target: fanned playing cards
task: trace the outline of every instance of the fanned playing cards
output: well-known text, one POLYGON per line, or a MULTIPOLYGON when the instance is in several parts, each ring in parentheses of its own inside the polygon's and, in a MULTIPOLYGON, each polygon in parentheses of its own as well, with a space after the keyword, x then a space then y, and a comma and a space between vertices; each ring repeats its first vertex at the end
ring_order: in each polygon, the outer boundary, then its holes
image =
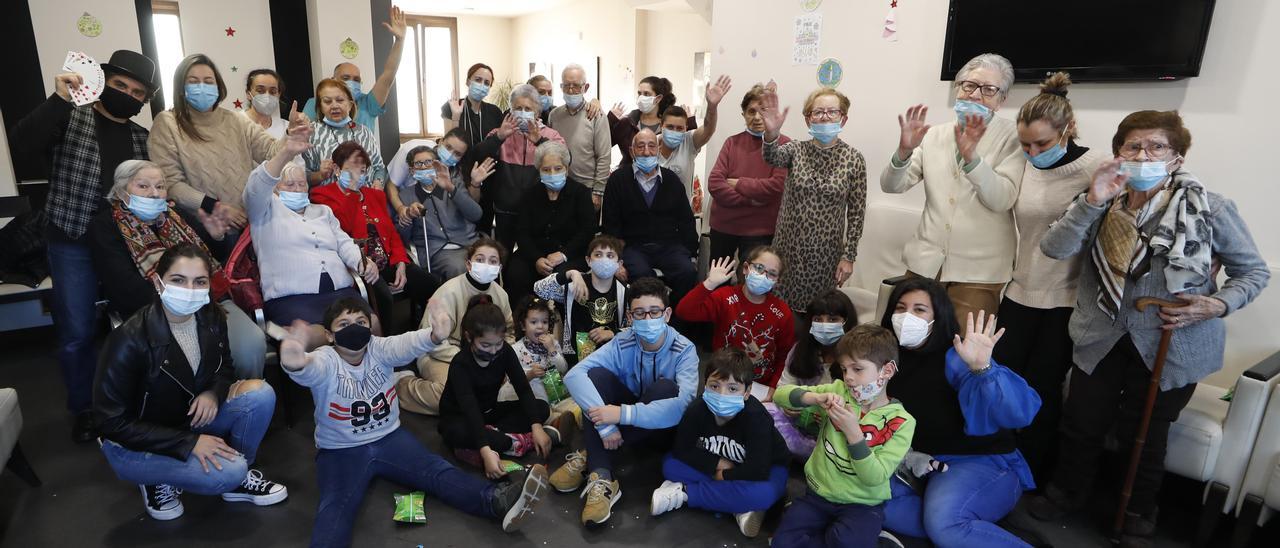
POLYGON ((103 91, 105 84, 105 75, 98 62, 83 52, 69 51, 62 67, 63 71, 76 73, 81 77, 82 83, 78 88, 68 90, 74 104, 78 106, 86 105, 97 101, 103 91))

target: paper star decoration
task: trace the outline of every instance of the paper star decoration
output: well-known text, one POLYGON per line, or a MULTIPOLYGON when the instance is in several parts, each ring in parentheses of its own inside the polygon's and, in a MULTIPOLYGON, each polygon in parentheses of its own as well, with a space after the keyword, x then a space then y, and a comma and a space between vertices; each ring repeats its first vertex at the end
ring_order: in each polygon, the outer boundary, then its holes
POLYGON ((241 110, 243 105, 241 100, 237 99, 233 102, 235 108, 239 110, 240 108, 241 110))
POLYGON ((891 9, 892 8, 896 8, 898 5, 898 0, 892 0, 890 4, 891 9))
POLYGON ((238 67, 233 65, 230 69, 232 72, 236 72, 238 71, 238 67))
POLYGON ((229 26, 225 29, 226 36, 231 37, 233 37, 236 31, 233 27, 229 26))

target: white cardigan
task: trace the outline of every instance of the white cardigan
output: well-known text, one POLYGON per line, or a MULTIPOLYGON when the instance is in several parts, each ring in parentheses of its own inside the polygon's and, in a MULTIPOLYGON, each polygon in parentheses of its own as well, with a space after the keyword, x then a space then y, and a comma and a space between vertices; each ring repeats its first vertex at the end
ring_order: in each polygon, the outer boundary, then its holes
POLYGON ((1011 209, 1017 197, 1025 163, 1013 122, 1002 118, 993 118, 975 150, 979 158, 969 172, 965 172, 958 155, 954 132, 955 120, 932 127, 907 162, 895 166, 893 161, 883 169, 880 180, 882 190, 888 193, 902 193, 921 182, 925 183, 926 202, 920 223, 912 240, 903 248, 903 260, 910 271, 925 276, 936 276, 943 282, 1004 283, 1011 279, 1017 241, 1011 209))

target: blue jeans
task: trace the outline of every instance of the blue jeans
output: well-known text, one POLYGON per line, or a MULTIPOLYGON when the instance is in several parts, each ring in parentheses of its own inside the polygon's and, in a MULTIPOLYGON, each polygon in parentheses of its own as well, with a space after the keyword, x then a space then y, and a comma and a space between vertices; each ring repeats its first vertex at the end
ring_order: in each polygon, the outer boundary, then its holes
POLYGON ((52 281, 52 313, 58 336, 58 359, 67 393, 67 407, 74 414, 90 409, 92 402, 92 387, 97 357, 93 347, 97 316, 98 282, 92 259, 90 248, 87 244, 63 241, 59 238, 49 238, 47 242, 47 254, 52 281))
POLYGON ((807 547, 874 548, 878 545, 878 537, 885 519, 885 505, 839 504, 828 501, 809 490, 805 495, 794 501, 783 515, 771 543, 772 548, 807 547))
POLYGON ((242 483, 270 422, 275 406, 275 392, 270 386, 263 382, 262 387, 242 393, 220 405, 215 419, 209 424, 193 432, 221 437, 244 456, 228 460, 216 456, 221 461, 222 471, 210 466, 209 473, 205 472, 199 459, 192 454, 185 461, 162 455, 128 449, 113 441, 103 440, 101 448, 108 462, 121 480, 144 485, 168 484, 188 492, 204 495, 214 495, 231 491, 242 483))
MULTIPOLYGON (((676 397, 679 391, 678 385, 668 379, 659 379, 645 388, 642 394, 638 397, 610 371, 603 368, 595 368, 588 371, 588 376, 601 398, 604 405, 627 405, 649 402, 676 397)), ((583 446, 587 454, 588 472, 599 471, 612 471, 612 455, 618 450, 605 450, 601 436, 591 421, 584 419, 582 423, 583 433, 583 446)), ((617 425, 624 441, 623 447, 631 447, 644 442, 667 447, 675 432, 675 427, 658 430, 652 430, 629 425, 617 425)))
POLYGON ((898 478, 891 478, 892 499, 886 504, 885 529, 917 537, 927 537, 940 548, 981 546, 985 547, 1030 546, 994 523, 1006 516, 1019 500, 1023 490, 1017 471, 1006 465, 1000 456, 977 455, 942 459, 949 465, 948 471, 929 475, 923 498, 898 478))
POLYGON ((775 465, 770 468, 769 479, 760 481, 732 480, 717 480, 690 466, 669 453, 663 460, 663 474, 665 479, 683 484, 690 507, 718 512, 737 513, 767 510, 785 494, 788 474, 787 466, 775 465))
POLYGON ((316 460, 320 499, 310 546, 350 546, 353 523, 370 482, 376 477, 387 479, 413 490, 420 490, 438 497, 450 506, 471 514, 484 517, 496 517, 491 501, 495 486, 487 481, 464 472, 428 449, 404 428, 399 428, 379 440, 359 446, 342 449, 319 449, 316 460))

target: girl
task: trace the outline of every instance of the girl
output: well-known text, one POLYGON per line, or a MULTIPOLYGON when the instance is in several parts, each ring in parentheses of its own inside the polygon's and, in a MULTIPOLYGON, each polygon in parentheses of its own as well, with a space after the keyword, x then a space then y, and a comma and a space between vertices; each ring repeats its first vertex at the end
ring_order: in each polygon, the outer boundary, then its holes
POLYGON ((534 397, 525 374, 513 349, 506 343, 507 325, 504 312, 486 296, 481 295, 471 298, 462 321, 462 350, 455 355, 449 367, 449 375, 441 398, 439 432, 447 445, 453 448, 459 460, 482 467, 487 477, 493 480, 505 475, 500 454, 519 458, 532 449, 543 459, 548 456, 553 443, 559 443, 560 433, 554 428, 541 425, 550 411, 547 403, 534 397), (511 382, 518 397, 516 402, 498 402, 498 394, 504 382, 511 382))
MULTIPOLYGON (((811 302, 808 316, 804 321, 806 335, 800 336, 792 350, 787 355, 784 368, 776 386, 794 385, 813 386, 832 383, 831 367, 838 367, 835 360, 835 347, 840 338, 857 324, 857 313, 853 304, 846 294, 839 290, 831 290, 820 295, 811 302)), ((782 435, 792 453, 798 457, 808 458, 815 446, 817 433, 822 417, 820 408, 816 407, 797 412, 782 409, 771 403, 765 403, 766 407, 774 419, 774 425, 782 435)))
MULTIPOLYGON (((515 315, 517 342, 512 345, 535 397, 559 408, 563 402, 572 402, 559 376, 567 372, 567 364, 552 328, 558 317, 553 308, 553 302, 536 296, 531 295, 525 297, 517 307, 515 315), (547 373, 553 369, 558 373, 548 377, 547 373)), ((499 401, 516 400, 514 385, 503 385, 499 401)), ((551 423, 559 425, 559 418, 551 423)))
POLYGON ((754 381, 751 389, 762 401, 770 401, 775 386, 785 366, 785 357, 794 343, 794 323, 790 308, 778 297, 772 294, 773 287, 784 269, 783 261, 771 247, 759 246, 750 251, 736 274, 741 284, 718 288, 733 276, 735 262, 732 257, 722 257, 712 262, 706 280, 679 302, 675 313, 683 320, 693 322, 711 322, 715 323, 712 341, 713 351, 728 346, 744 348, 753 363, 754 381))

